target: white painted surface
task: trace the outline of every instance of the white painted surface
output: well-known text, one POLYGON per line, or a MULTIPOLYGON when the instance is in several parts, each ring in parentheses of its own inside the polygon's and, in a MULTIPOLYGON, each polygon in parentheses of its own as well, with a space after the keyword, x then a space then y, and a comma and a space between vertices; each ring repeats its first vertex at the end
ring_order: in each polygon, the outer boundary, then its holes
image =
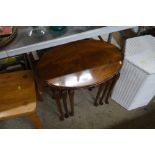
POLYGON ((114 100, 122 106, 127 109, 130 110, 147 105, 154 96, 155 94, 155 42, 155 38, 151 36, 142 36, 144 37, 140 37, 129 39, 127 42, 127 44, 125 52, 125 58, 123 66, 121 70, 120 78, 116 84, 112 95, 112 99, 114 100))
POLYGON ((45 41, 39 42, 40 43, 35 43, 28 45, 24 46, 24 45, 20 47, 7 49, 7 47, 4 51, 0 51, 8 54, 6 55, 2 55, 1 59, 7 56, 13 56, 21 54, 26 53, 33 51, 35 51, 47 48, 52 47, 63 44, 79 40, 83 40, 82 39, 95 37, 99 35, 107 34, 113 32, 119 31, 127 29, 132 28, 132 26, 109 26, 107 27, 96 28, 96 29, 83 32, 75 34, 65 36, 61 37, 61 36, 57 38, 45 41))

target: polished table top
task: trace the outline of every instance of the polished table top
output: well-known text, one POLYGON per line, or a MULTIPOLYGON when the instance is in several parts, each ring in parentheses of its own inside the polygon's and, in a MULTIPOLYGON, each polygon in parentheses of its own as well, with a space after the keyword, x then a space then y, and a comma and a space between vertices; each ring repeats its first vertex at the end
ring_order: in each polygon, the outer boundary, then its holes
POLYGON ((86 40, 78 41, 59 46, 45 50, 46 52, 41 58, 37 66, 38 72, 39 70, 39 75, 42 80, 47 82, 48 85, 57 87, 62 88, 74 88, 85 87, 94 85, 102 83, 111 78, 118 73, 122 65, 123 56, 122 56, 121 52, 118 48, 113 45, 106 42, 101 41, 97 40, 87 39, 86 40))
POLYGON ((101 26, 67 26, 66 29, 63 30, 58 32, 50 30, 49 27, 44 27, 46 30, 46 32, 44 36, 39 38, 29 37, 29 35, 28 35, 31 29, 31 27, 16 27, 18 28, 17 37, 8 45, 7 46, 0 49, 0 58, 4 58, 6 57, 13 56, 38 50, 39 50, 55 46, 67 43, 74 41, 81 40, 87 38, 96 37, 96 36, 108 33, 119 31, 130 28, 132 28, 132 26, 109 26, 105 27, 101 26))

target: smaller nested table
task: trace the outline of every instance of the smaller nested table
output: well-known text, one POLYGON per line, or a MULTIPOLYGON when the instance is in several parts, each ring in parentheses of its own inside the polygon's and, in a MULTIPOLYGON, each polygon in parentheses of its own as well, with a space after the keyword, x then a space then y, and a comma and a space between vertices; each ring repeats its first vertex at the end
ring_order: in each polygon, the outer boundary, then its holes
MULTIPOLYGON (((64 116, 60 101, 62 98, 64 105, 65 113, 65 117, 69 116, 67 105, 67 96, 69 96, 71 109, 70 111, 70 115, 74 115, 74 90, 82 88, 87 88, 98 85, 101 85, 94 105, 97 105, 97 100, 102 92, 101 101, 107 93, 106 101, 109 96, 112 88, 115 82, 110 82, 110 86, 104 86, 106 91, 108 88, 108 92, 104 91, 102 85, 106 82, 114 78, 115 80, 118 74, 122 64, 123 57, 119 49, 111 44, 101 41, 88 39, 80 41, 74 42, 48 49, 45 53, 41 58, 37 66, 39 72, 39 76, 42 81, 47 85, 51 87, 54 93, 54 97, 56 101, 60 115, 60 119, 63 120, 64 116)), ((99 102, 102 104, 102 101, 99 102)))

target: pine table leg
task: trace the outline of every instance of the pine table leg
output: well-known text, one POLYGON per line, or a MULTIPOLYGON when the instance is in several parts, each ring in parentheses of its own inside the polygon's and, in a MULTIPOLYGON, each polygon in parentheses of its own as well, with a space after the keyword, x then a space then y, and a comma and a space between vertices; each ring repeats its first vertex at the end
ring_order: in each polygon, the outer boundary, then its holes
POLYGON ((40 120, 36 114, 36 112, 33 112, 35 113, 29 114, 31 118, 31 119, 33 122, 36 128, 40 129, 41 127, 41 121, 40 120))

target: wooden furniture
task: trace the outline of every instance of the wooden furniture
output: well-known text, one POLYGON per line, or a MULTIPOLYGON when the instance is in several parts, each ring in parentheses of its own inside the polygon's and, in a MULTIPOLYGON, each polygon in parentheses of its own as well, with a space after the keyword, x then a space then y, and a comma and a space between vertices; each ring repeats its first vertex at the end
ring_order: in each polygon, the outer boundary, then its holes
MULTIPOLYGON (((44 85, 49 85, 54 93, 54 97, 56 101, 60 115, 60 119, 63 120, 64 118, 63 112, 60 101, 61 97, 63 100, 65 112, 65 117, 69 117, 69 113, 67 107, 67 93, 69 97, 71 110, 70 111, 70 115, 74 115, 74 90, 81 88, 86 88, 102 84, 111 79, 115 78, 117 76, 122 64, 123 57, 119 49, 111 44, 104 42, 93 40, 88 39, 86 40, 78 41, 55 47, 51 49, 47 49, 45 54, 41 58, 37 66, 37 69, 39 73, 39 78, 44 81, 44 85)), ((102 91, 102 88, 97 96, 95 103, 97 106, 97 100, 99 96, 102 91)), ((108 100, 110 93, 108 93, 106 101, 108 100)), ((107 86, 112 88, 111 85, 107 86)))
POLYGON ((19 71, 7 73, 0 74, 0 118, 1 120, 23 115, 29 115, 34 123, 36 128, 40 128, 42 126, 41 125, 40 121, 36 115, 36 97, 35 86, 33 80, 32 72, 29 70, 25 70, 23 71, 19 71))

